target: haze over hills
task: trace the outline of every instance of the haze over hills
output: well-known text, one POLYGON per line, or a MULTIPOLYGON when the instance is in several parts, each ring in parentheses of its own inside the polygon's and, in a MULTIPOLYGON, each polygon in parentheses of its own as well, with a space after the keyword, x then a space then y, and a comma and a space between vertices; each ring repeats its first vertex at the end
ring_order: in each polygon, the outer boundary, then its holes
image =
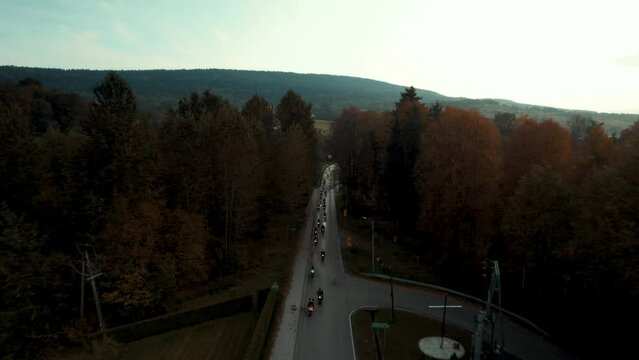
MULTIPOLYGON (((344 108, 353 106, 361 109, 380 110, 390 110, 405 87, 375 80, 354 77, 316 74, 303 74, 284 72, 213 69, 196 69, 192 70, 125 70, 117 72, 127 80, 134 91, 142 109, 157 111, 164 111, 176 103, 179 98, 186 97, 192 92, 208 89, 226 99, 236 106, 240 106, 256 93, 275 105, 283 95, 288 89, 293 89, 313 105, 313 113, 319 119, 334 120, 344 108)), ((428 90, 418 89, 417 93, 427 105, 437 101, 443 104, 469 109, 475 109, 491 119, 497 112, 510 112, 519 115, 528 115, 536 119, 551 118, 563 123, 573 115, 580 114, 605 123, 609 132, 617 134, 639 118, 636 114, 599 113, 590 111, 570 110, 518 103, 503 99, 474 99, 447 96, 428 90)), ((107 70, 69 70, 6 66, 0 66, 0 82, 15 83, 27 77, 38 80, 45 86, 80 94, 88 99, 92 98, 92 88, 104 79, 107 70)))

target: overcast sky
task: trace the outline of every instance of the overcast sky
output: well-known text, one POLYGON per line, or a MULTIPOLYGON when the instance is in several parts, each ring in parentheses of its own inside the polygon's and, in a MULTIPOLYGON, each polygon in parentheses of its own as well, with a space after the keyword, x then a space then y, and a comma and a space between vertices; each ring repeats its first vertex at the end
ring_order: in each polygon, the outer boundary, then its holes
POLYGON ((282 71, 357 76, 436 91, 445 95, 478 98, 503 98, 520 102, 565 108, 612 112, 639 113, 639 0, 574 0, 307 0, 211 0, 197 1, 69 0, 25 1, 0 1, 0 64, 41 67, 102 69, 170 69, 211 68, 282 71))

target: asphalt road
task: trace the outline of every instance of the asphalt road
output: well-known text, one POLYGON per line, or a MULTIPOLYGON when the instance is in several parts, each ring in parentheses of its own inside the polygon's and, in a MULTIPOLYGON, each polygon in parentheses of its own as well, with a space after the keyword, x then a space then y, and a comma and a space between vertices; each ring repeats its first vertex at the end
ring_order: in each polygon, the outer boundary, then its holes
MULTIPOLYGON (((315 277, 306 276, 302 297, 304 304, 310 298, 316 298, 316 292, 319 286, 324 290, 324 303, 318 306, 316 299, 316 310, 310 318, 305 311, 300 312, 295 346, 294 359, 314 359, 323 360, 354 359, 354 354, 349 319, 350 313, 361 307, 373 306, 390 308, 391 302, 389 284, 377 281, 372 281, 345 274, 340 253, 339 245, 344 239, 337 226, 335 202, 335 190, 329 186, 326 198, 327 211, 326 232, 323 236, 319 234, 319 244, 314 247, 312 236, 308 240, 309 247, 307 273, 312 263, 316 269, 315 277), (320 251, 323 247, 326 251, 326 261, 321 263, 320 251)), ((523 327, 506 317, 504 322, 505 346, 509 352, 522 359, 571 359, 572 357, 535 332, 523 327)), ((429 309, 428 305, 443 305, 443 293, 433 290, 395 285, 394 290, 396 308, 410 310, 436 318, 442 318, 442 311, 429 309)), ((462 305, 462 309, 455 309, 447 311, 446 322, 471 331, 475 329, 474 317, 480 306, 464 299, 448 296, 449 305, 462 305)), ((313 224, 323 213, 323 209, 314 213, 313 224)), ((338 180, 328 177, 327 184, 338 180)), ((469 355, 471 349, 466 349, 469 355)))

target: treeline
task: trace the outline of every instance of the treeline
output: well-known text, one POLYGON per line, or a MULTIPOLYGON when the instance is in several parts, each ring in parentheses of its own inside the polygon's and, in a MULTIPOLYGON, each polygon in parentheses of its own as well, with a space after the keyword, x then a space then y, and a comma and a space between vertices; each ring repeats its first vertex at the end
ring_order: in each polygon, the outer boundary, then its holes
POLYGON ((316 172, 317 140, 311 117, 311 105, 289 89, 275 109, 264 99, 255 95, 240 109, 207 90, 184 98, 161 119, 138 110, 136 98, 124 79, 111 72, 94 89, 94 100, 89 104, 77 95, 44 88, 37 81, 28 79, 16 85, 0 85, 0 245, 2 257, 0 264, 0 355, 31 358, 52 356, 57 343, 74 334, 99 330, 88 286, 86 291, 85 322, 79 322, 81 276, 72 269, 80 269, 80 251, 86 248, 102 274, 97 281, 106 324, 112 326, 162 313, 175 302, 177 292, 211 287, 217 279, 245 267, 236 251, 240 244, 253 247, 252 256, 258 258, 260 249, 273 240, 264 229, 290 224, 297 210, 304 208, 316 172))
POLYGON ((426 107, 411 87, 402 94, 393 111, 382 113, 351 108, 343 111, 333 127, 331 151, 341 170, 350 214, 375 214, 383 230, 397 235, 431 266, 444 285, 486 297, 485 260, 499 259, 505 305, 539 322, 559 338, 583 343, 589 341, 600 350, 630 335, 614 325, 627 319, 636 319, 639 294, 639 121, 623 131, 619 138, 609 136, 601 125, 585 117, 574 116, 565 128, 551 119, 537 121, 500 112, 491 120, 475 112, 434 104, 426 107))

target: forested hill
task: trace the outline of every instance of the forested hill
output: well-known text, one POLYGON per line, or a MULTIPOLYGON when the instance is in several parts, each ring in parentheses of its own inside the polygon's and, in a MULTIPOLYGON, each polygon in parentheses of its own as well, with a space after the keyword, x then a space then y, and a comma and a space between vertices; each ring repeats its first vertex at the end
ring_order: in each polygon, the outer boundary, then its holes
MULTIPOLYGON (((200 69, 196 70, 136 70, 116 71, 126 79, 135 93, 141 108, 149 110, 164 110, 175 104, 177 99, 187 96, 192 92, 208 89, 228 100, 235 106, 240 106, 252 96, 258 94, 274 104, 279 102, 281 96, 289 89, 293 89, 305 99, 313 104, 313 113, 317 118, 331 120, 335 119, 342 109, 353 106, 360 109, 381 110, 391 109, 405 87, 369 79, 342 76, 280 72, 212 69, 200 69)), ((417 93, 427 105, 436 101, 446 105, 474 109, 491 118, 498 112, 510 112, 519 115, 527 114, 535 119, 552 118, 562 123, 575 114, 580 114, 606 124, 607 129, 613 133, 618 133, 639 118, 639 115, 599 113, 584 111, 574 111, 516 103, 508 100, 488 99, 471 99, 445 96, 429 90, 418 89, 417 93)), ((0 81, 14 84, 25 78, 32 78, 38 80, 45 86, 79 94, 88 99, 92 99, 92 88, 105 78, 106 70, 70 70, 35 68, 8 66, 0 66, 0 81)))

